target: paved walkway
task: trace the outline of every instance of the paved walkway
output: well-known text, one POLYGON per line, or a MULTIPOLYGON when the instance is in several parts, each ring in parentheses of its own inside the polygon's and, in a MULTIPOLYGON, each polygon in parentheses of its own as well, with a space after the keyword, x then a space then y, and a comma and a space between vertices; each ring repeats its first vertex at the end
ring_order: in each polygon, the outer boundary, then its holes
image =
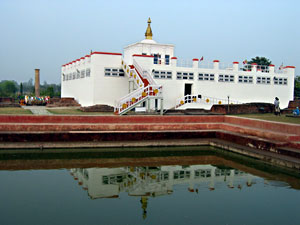
POLYGON ((34 115, 52 115, 52 113, 51 113, 47 110, 45 106, 22 106, 22 108, 30 110, 34 115))

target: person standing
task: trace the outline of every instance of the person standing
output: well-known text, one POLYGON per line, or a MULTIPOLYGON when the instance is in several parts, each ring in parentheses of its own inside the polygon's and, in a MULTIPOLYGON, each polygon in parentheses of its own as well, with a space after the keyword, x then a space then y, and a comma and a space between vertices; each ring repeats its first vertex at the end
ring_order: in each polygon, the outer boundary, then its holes
POLYGON ((275 97, 274 106, 275 108, 274 113, 275 115, 279 115, 280 117, 280 108, 279 103, 280 105, 279 98, 277 97, 275 97))

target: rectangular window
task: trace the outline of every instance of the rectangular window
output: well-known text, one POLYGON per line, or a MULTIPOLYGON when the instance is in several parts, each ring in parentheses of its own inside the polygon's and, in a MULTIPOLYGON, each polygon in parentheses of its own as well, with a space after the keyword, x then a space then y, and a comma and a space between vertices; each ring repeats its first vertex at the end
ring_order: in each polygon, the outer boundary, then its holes
POLYGON ((154 54, 154 64, 160 64, 161 60, 161 55, 157 54, 154 54))
POLYGON ((177 72, 177 79, 189 80, 193 80, 194 78, 194 73, 182 72, 177 72))
POLYGON ((119 68, 105 68, 104 71, 104 75, 106 76, 119 77, 123 77, 125 76, 124 71, 123 69, 119 68))
POLYGON ((230 83, 234 82, 234 75, 226 75, 220 74, 218 78, 218 81, 221 82, 232 82, 230 83))
POLYGON ((239 75, 238 78, 238 82, 241 83, 253 83, 253 76, 245 76, 239 75))
POLYGON ((174 171, 173 175, 173 179, 181 179, 190 178, 190 171, 186 171, 183 170, 179 171, 174 171))
POLYGON ((86 77, 90 77, 91 70, 89 69, 91 68, 87 68, 86 71, 86 77))
POLYGON ((288 83, 287 82, 287 78, 282 78, 274 77, 273 81, 274 79, 274 84, 277 85, 287 85, 288 83))
POLYGON ((85 70, 82 70, 81 73, 81 78, 84 78, 85 76, 85 70))
POLYGON ((200 178, 211 177, 211 170, 209 169, 198 169, 200 170, 195 170, 195 178, 200 178))
POLYGON ((73 72, 73 79, 76 79, 76 72, 73 72))
POLYGON ((156 79, 172 79, 172 72, 170 71, 159 71, 155 70, 157 71, 152 71, 153 77, 156 79))
POLYGON ((165 55, 165 64, 168 65, 170 64, 170 56, 169 55, 165 55))
POLYGON ((214 74, 207 74, 199 73, 198 76, 198 80, 201 81, 214 81, 214 74))
POLYGON ((271 82, 271 78, 269 77, 257 77, 256 82, 258 84, 270 84, 271 82))

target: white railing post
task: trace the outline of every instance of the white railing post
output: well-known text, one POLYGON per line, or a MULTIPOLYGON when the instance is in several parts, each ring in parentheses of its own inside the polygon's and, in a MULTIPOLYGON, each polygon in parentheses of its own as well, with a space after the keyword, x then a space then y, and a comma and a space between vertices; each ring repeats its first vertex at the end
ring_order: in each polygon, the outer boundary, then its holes
POLYGON ((251 66, 251 71, 253 72, 257 72, 257 63, 252 63, 251 66))
POLYGON ((199 64, 199 59, 194 58, 193 61, 193 68, 198 68, 199 64))
POLYGON ((238 71, 239 66, 239 62, 233 62, 233 71, 238 71))
POLYGON ((269 73, 274 73, 275 71, 275 65, 271 64, 269 66, 269 73))
POLYGON ((218 70, 219 70, 219 60, 214 60, 213 63, 213 69, 218 70))

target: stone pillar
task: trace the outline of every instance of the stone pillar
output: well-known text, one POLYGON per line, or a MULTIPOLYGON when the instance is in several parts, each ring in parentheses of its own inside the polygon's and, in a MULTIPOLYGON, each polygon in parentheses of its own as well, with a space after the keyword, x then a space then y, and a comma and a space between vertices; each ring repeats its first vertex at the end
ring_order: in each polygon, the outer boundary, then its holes
POLYGON ((35 96, 38 97, 40 96, 40 69, 35 69, 35 96))

